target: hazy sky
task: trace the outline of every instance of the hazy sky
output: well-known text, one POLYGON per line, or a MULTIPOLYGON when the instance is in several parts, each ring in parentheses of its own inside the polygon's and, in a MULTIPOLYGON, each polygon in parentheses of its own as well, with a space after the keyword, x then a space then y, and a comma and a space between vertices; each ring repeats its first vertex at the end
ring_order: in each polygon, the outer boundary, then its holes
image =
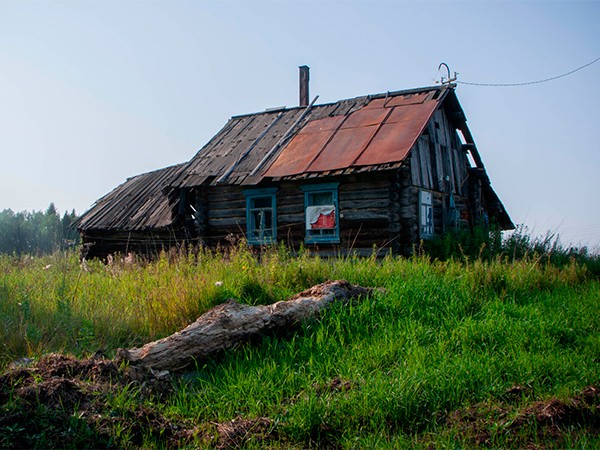
MULTIPOLYGON (((43 210, 53 201, 60 211, 75 209, 79 214, 128 177, 188 160, 233 116, 283 105, 296 106, 298 101, 298 65, 311 66, 311 98, 319 94, 319 103, 368 94, 432 85, 439 79, 438 65, 445 61, 462 82, 515 83, 539 80, 565 73, 600 57, 600 2, 554 2, 266 1, 122 1, 0 1, 0 210, 43 210)), ((550 82, 519 87, 483 87, 459 85, 456 91, 494 187, 515 223, 524 224, 534 233, 559 232, 562 241, 600 246, 600 101, 600 61, 569 76, 550 82)))

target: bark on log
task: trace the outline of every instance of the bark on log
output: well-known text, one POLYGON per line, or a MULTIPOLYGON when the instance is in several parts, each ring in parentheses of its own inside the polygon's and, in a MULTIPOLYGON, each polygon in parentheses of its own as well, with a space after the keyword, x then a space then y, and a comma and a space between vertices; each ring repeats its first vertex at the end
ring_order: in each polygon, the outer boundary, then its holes
POLYGON ((338 280, 317 285, 292 297, 291 299, 264 306, 252 306, 241 304, 231 299, 213 308, 201 316, 192 324, 181 331, 162 339, 147 344, 140 348, 121 349, 117 350, 117 360, 127 361, 133 366, 155 371, 165 370, 174 371, 184 369, 195 361, 209 357, 238 344, 277 330, 287 329, 316 316, 320 312, 335 302, 347 302, 354 298, 367 296, 372 293, 372 289, 353 285, 343 280, 338 280))

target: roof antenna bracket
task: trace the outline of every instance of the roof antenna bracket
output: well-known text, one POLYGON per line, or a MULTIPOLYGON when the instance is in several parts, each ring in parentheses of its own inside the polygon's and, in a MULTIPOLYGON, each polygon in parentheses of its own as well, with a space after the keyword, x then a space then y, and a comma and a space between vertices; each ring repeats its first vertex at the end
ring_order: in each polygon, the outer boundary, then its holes
POLYGON ((441 76, 441 80, 435 82, 444 85, 448 85, 456 81, 458 73, 454 71, 454 76, 452 77, 451 78, 449 66, 444 62, 443 62, 439 64, 438 68, 438 72, 440 71, 442 67, 445 67, 447 72, 447 77, 441 76))

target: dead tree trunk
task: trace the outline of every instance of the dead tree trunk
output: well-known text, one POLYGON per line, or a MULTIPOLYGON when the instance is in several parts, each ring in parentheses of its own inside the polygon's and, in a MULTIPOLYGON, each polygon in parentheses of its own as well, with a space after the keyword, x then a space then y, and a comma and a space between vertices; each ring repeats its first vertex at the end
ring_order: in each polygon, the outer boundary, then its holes
POLYGON ((134 366, 147 369, 176 371, 187 367, 194 361, 209 357, 238 344, 277 330, 285 330, 313 317, 336 301, 346 302, 357 297, 371 295, 372 289, 356 286, 344 281, 337 280, 317 285, 292 297, 291 299, 264 306, 252 306, 241 304, 232 299, 213 308, 198 318, 195 322, 179 332, 160 340, 149 343, 140 348, 121 349, 117 350, 117 359, 127 361, 134 366))

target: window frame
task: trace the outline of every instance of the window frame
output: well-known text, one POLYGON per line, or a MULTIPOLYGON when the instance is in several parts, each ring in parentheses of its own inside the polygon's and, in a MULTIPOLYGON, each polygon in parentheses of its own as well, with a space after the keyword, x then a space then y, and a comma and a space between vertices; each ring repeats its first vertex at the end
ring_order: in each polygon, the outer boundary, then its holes
POLYGON ((425 190, 419 190, 419 212, 418 216, 419 224, 419 235, 420 239, 433 239, 435 232, 434 220, 433 201, 433 192, 425 190), (427 216, 428 220, 426 224, 424 221, 424 208, 427 208, 428 213, 427 216), (425 195, 429 195, 429 201, 428 203, 424 197, 425 195), (425 230, 429 227, 429 231, 425 230))
POLYGON ((276 194, 279 188, 273 187, 265 188, 245 189, 243 192, 246 200, 246 239, 249 245, 267 245, 275 243, 277 240, 277 221, 276 194), (253 223, 252 216, 253 211, 259 209, 270 209, 272 218, 272 232, 270 236, 261 235, 260 228, 252 228, 253 223), (263 198, 268 198, 271 202, 271 207, 260 208, 254 207, 254 202, 258 199, 262 199, 263 198), (259 236, 255 237, 255 231, 259 231, 259 236))
POLYGON ((310 234, 311 229, 305 229, 305 243, 312 244, 322 243, 339 244, 340 242, 340 227, 339 220, 340 216, 339 207, 339 198, 338 194, 339 182, 332 182, 328 183, 321 183, 301 186, 301 189, 304 193, 304 222, 306 225, 306 211, 309 206, 317 206, 309 203, 312 195, 323 193, 331 193, 333 205, 335 209, 335 226, 333 234, 325 235, 310 234))

